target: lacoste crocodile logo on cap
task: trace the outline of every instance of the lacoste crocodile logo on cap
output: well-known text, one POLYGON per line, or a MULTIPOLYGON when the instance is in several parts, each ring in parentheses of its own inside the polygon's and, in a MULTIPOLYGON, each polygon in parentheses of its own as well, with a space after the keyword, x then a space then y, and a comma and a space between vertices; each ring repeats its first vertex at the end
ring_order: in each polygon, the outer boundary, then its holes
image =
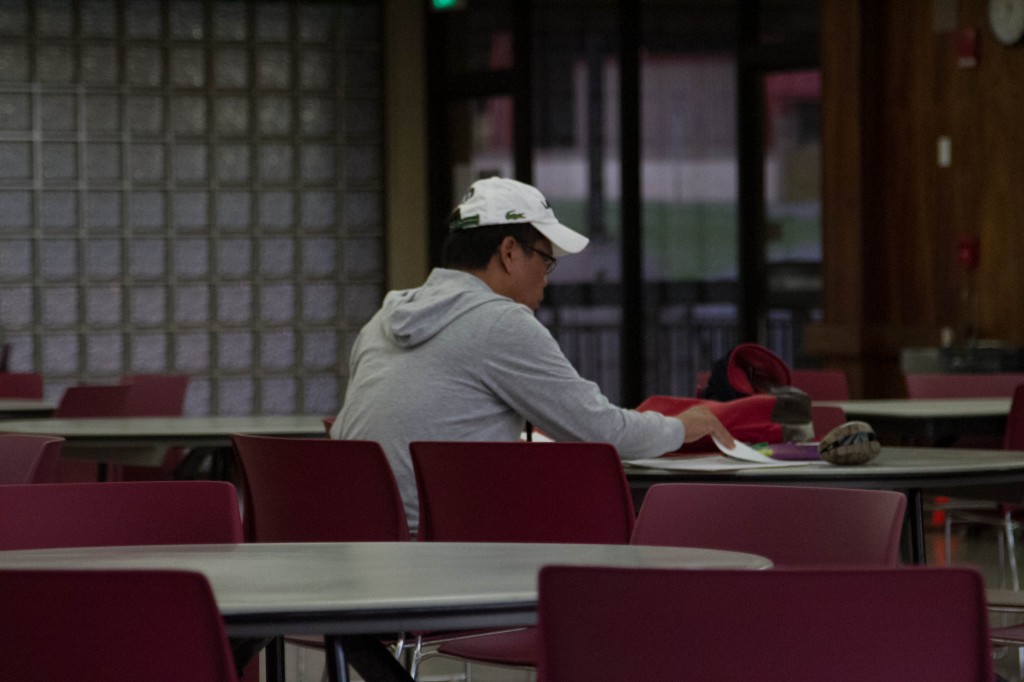
POLYGON ((525 218, 525 216, 523 213, 511 210, 505 214, 505 220, 521 220, 525 218))

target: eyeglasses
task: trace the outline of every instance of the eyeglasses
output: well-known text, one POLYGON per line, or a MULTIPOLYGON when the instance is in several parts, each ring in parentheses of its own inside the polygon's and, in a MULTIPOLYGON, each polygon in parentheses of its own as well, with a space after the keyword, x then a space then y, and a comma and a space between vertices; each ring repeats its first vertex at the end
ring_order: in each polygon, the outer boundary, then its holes
POLYGON ((525 243, 521 243, 522 247, 540 256, 546 262, 546 269, 545 273, 549 274, 553 272, 557 264, 557 258, 534 247, 525 243))

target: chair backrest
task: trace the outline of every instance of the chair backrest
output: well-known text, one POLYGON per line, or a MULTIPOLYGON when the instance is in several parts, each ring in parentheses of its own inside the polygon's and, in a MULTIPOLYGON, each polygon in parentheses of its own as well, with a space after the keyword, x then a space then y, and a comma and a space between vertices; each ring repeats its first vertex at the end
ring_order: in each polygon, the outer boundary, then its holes
POLYGON ((57 465, 64 439, 60 437, 35 435, 11 434, 0 434, 0 485, 39 483, 55 483, 57 465))
POLYGON ((815 439, 819 441, 833 429, 847 421, 845 412, 842 408, 837 406, 817 405, 812 405, 811 410, 812 422, 814 431, 815 439))
POLYGON ((420 512, 419 539, 441 541, 600 543, 628 543, 635 521, 634 507, 619 455, 612 445, 600 443, 442 442, 413 442, 410 447, 419 495, 420 512))
MULTIPOLYGON (((849 398, 849 388, 846 374, 842 370, 820 369, 791 369, 791 384, 807 393, 812 400, 845 400, 849 398)), ((696 372, 696 396, 700 397, 702 392, 707 386, 711 372, 706 370, 696 372)))
POLYGON ((791 381, 792 385, 804 391, 814 400, 846 400, 850 397, 847 377, 844 371, 831 369, 792 369, 791 374, 791 381))
POLYGON ((945 680, 990 682, 993 677, 983 583, 977 571, 959 568, 818 569, 753 571, 549 566, 540 571, 538 612, 540 651, 538 681, 545 682, 691 679, 712 682, 760 678, 778 680, 945 680))
POLYGON ((29 372, 0 372, 0 398, 43 399, 43 379, 39 373, 29 372))
POLYGON ((0 570, 0 610, 7 624, 0 639, 0 678, 14 680, 121 680, 226 682, 237 680, 223 622, 207 579, 201 573, 160 570, 0 570))
POLYGON ((1005 449, 1014 450, 1024 450, 1024 382, 1015 388, 1012 397, 1010 410, 1007 417, 1003 445, 1005 449))
MULTIPOLYGON (((152 374, 135 374, 122 377, 122 383, 130 387, 125 403, 123 415, 131 417, 168 417, 181 416, 184 411, 185 401, 190 377, 186 375, 152 374)), ((167 480, 172 478, 176 467, 183 462, 188 453, 185 448, 170 448, 165 451, 163 463, 159 466, 137 466, 118 463, 107 463, 107 480, 167 480)))
POLYGON ((190 377, 186 375, 136 374, 123 377, 122 382, 130 386, 125 407, 125 416, 155 417, 168 416, 179 416, 183 414, 186 395, 190 377))
POLYGON ((122 384, 114 385, 83 385, 67 387, 53 414, 54 418, 74 418, 126 416, 127 402, 131 386, 122 384))
POLYGON ((632 539, 632 544, 700 547, 753 553, 770 558, 778 566, 896 566, 899 562, 899 542, 907 499, 900 492, 837 488, 732 484, 669 483, 654 485, 649 489, 641 507, 632 539))
POLYGON ((1024 382, 1024 373, 996 373, 909 373, 905 375, 907 394, 909 398, 960 398, 1011 397, 1016 387, 1024 382))
POLYGON ((303 438, 270 437, 236 434, 231 437, 241 465, 244 480, 247 536, 250 540, 262 542, 395 541, 410 539, 404 509, 394 476, 382 448, 377 442, 303 438))
POLYGON ((143 482, 69 483, 0 486, 0 550, 101 546, 168 544, 235 543, 243 541, 241 522, 235 488, 230 483, 215 481, 149 481, 143 482))

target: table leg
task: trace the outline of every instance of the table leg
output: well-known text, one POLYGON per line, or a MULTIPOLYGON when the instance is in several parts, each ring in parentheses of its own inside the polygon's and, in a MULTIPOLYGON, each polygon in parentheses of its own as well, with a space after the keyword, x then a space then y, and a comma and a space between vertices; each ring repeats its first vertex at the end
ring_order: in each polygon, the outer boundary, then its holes
POLYGON ((345 651, 340 638, 331 636, 325 636, 325 653, 326 659, 327 679, 331 682, 349 682, 348 669, 345 651))
POLYGON ((265 649, 265 679, 269 682, 285 682, 285 646, 283 637, 276 637, 269 643, 265 649))
MULTIPOLYGON (((283 659, 283 639, 279 637, 275 640, 260 638, 231 638, 230 643, 237 673, 241 677, 249 664, 264 648, 273 649, 275 641, 282 642, 282 661, 283 659)), ((280 671, 276 676, 268 657, 266 670, 268 682, 284 682, 284 673, 282 664, 280 671)))
POLYGON ((364 680, 386 682, 412 682, 412 677, 380 639, 370 636, 351 635, 347 636, 325 636, 328 677, 332 682, 348 682, 349 678, 346 665, 350 665, 364 680))
POLYGON ((910 550, 912 563, 923 565, 927 562, 925 547, 923 502, 921 489, 911 489, 906 492, 908 500, 909 528, 911 545, 910 550))

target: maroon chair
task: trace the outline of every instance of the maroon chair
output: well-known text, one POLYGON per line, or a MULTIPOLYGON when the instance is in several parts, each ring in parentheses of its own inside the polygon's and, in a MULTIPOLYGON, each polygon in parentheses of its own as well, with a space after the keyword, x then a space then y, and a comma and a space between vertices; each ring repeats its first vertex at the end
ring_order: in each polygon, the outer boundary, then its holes
POLYGON ((236 543, 244 540, 235 489, 230 483, 211 481, 150 482, 68 483, 0 486, 0 550, 129 545, 236 543))
POLYGON ((905 380, 908 398, 962 398, 1011 397, 1017 386, 1024 383, 1024 373, 1001 372, 985 373, 909 373, 905 375, 905 380))
MULTIPOLYGON (((983 501, 972 501, 958 503, 950 503, 945 507, 944 528, 946 565, 952 564, 952 529, 953 525, 976 524, 995 526, 999 529, 999 548, 1001 579, 1005 584, 1005 576, 1009 574, 1012 587, 1016 590, 1020 590, 1020 583, 1016 550, 1016 533, 1021 527, 1019 516, 1024 507, 1024 503, 995 503, 987 504, 983 501)), ((1009 450, 1024 450, 1024 384, 1014 387, 1003 440, 1003 448, 1009 450)))
MULTIPOLYGON (((125 406, 124 416, 139 417, 164 417, 179 416, 183 414, 190 376, 178 374, 135 374, 123 376, 122 383, 131 386, 125 406)), ((108 478, 112 480, 166 480, 171 478, 175 470, 187 456, 187 450, 183 448, 169 448, 164 453, 160 466, 144 466, 117 464, 108 465, 108 478)))
MULTIPOLYGON (((79 385, 66 388, 52 416, 56 418, 95 418, 124 416, 130 387, 126 385, 79 385)), ((106 464, 97 459, 74 459, 62 458, 57 465, 57 482, 87 482, 106 478, 106 464)))
POLYGON ((651 486, 643 500, 631 542, 641 545, 701 547, 751 553, 768 557, 777 566, 863 566, 890 567, 899 565, 900 537, 906 506, 906 497, 900 492, 859 489, 733 484, 667 483, 651 486))
POLYGON ((249 540, 259 542, 321 542, 402 541, 410 539, 405 513, 395 479, 381 446, 377 442, 260 436, 233 434, 232 441, 241 466, 244 485, 245 524, 249 540))
MULTIPOLYGON (((407 541, 410 537, 403 503, 389 463, 380 445, 375 442, 233 434, 232 441, 241 468, 246 536, 252 542, 330 542, 407 541)), ((284 662, 284 642, 321 651, 324 647, 323 637, 287 637, 274 641, 268 651, 268 666, 281 670, 284 662)))
POLYGON ((12 680, 115 680, 145 679, 150 682, 235 682, 237 678, 222 619, 208 581, 201 573, 163 570, 0 570, 0 609, 8 625, 0 639, 0 678, 12 680))
POLYGON ((11 372, 0 372, 0 398, 18 398, 39 400, 43 398, 43 380, 40 374, 32 372, 15 373, 11 372))
POLYGON ((190 379, 189 375, 155 374, 135 374, 123 376, 122 383, 130 387, 125 407, 125 416, 159 417, 164 416, 179 416, 183 413, 187 391, 190 379))
MULTIPOLYGON (((907 373, 904 378, 908 397, 912 399, 1000 398, 1011 398, 1017 386, 1024 383, 1024 373, 1003 372, 981 373, 958 373, 907 373)), ((958 447, 975 448, 998 448, 1002 445, 998 438, 984 435, 966 434, 955 441, 958 447)), ((945 446, 950 443, 940 443, 945 446)))
POLYGON ((547 566, 540 572, 538 616, 540 643, 538 682, 553 682, 687 679, 718 682, 758 678, 778 680, 945 680, 961 682, 991 682, 993 675, 982 577, 974 570, 941 568, 729 570, 682 570, 569 566, 547 566))
MULTIPOLYGON (((1024 383, 1024 373, 1004 372, 980 373, 907 373, 904 378, 908 397, 915 399, 954 398, 989 398, 1012 397, 1017 387, 1024 383)), ((952 500, 946 496, 937 496, 928 504, 934 511, 933 517, 944 525, 946 536, 946 551, 948 560, 950 551, 949 524, 949 513, 955 511, 979 511, 985 514, 987 505, 980 501, 952 500)), ((995 449, 1003 445, 997 437, 967 434, 955 440, 956 446, 967 448, 995 449)), ((1015 565, 1012 571, 1012 577, 1016 585, 1018 580, 1015 565)), ((960 520, 964 519, 964 514, 958 514, 960 520)), ((1015 562, 1015 558, 1011 556, 1011 561, 1015 562)))
POLYGON ((86 385, 70 386, 66 388, 53 414, 53 418, 88 418, 125 416, 130 386, 118 384, 111 385, 86 385))
MULTIPOLYGON (((15 485, 0 486, 0 550, 103 546, 181 544, 232 544, 244 541, 236 491, 231 483, 214 481, 151 481, 147 482, 103 482, 15 485)), ((258 659, 254 659, 246 666, 243 680, 259 680, 258 659)), ((107 646, 120 653, 120 639, 108 640, 107 646)), ((151 671, 147 669, 145 676, 149 680, 151 671)), ((74 676, 66 679, 86 679, 74 676)))
POLYGON ((1024 450, 1024 383, 1015 387, 1012 394, 1011 405, 1004 434, 1003 447, 1009 450, 1024 450))
MULTIPOLYGON (((636 520, 633 502, 618 453, 612 445, 597 443, 533 443, 413 442, 410 447, 419 495, 420 511, 419 540, 457 542, 536 542, 616 544, 628 543, 636 520)), ((537 664, 537 637, 535 627, 511 631, 459 638, 440 643, 438 654, 491 664, 525 666, 537 664)))
POLYGON ((811 405, 811 410, 812 422, 815 440, 819 441, 832 430, 847 421, 845 411, 839 406, 811 405))
POLYGON ((427 541, 480 542, 628 543, 635 521, 635 510, 620 458, 612 445, 600 443, 447 442, 421 441, 409 445, 421 503, 418 539, 427 541))
POLYGON ((791 384, 807 393, 812 400, 825 401, 845 400, 849 399, 849 388, 846 374, 842 370, 826 369, 792 369, 791 374, 791 384))
POLYGON ((55 483, 57 466, 64 439, 60 437, 16 434, 0 434, 0 485, 39 483, 55 483))

